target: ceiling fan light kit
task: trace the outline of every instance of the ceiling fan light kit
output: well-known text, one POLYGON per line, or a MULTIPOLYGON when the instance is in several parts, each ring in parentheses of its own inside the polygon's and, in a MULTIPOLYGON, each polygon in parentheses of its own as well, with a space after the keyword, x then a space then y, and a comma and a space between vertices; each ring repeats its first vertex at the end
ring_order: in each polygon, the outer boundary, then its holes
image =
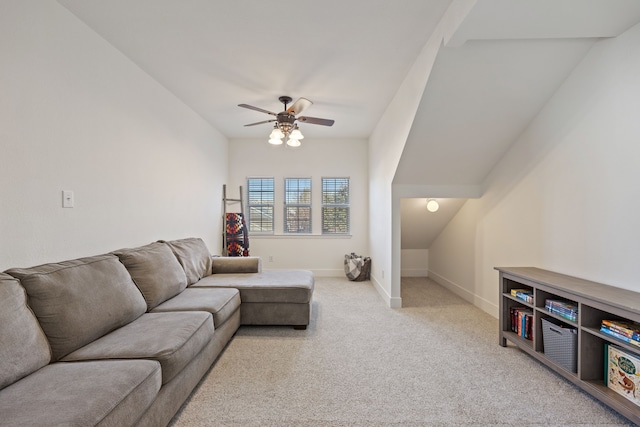
POLYGON ((284 112, 276 113, 246 104, 239 104, 238 106, 266 113, 274 116, 277 118, 244 125, 247 126, 252 126, 265 123, 275 122, 274 127, 269 136, 269 143, 273 145, 282 145, 284 137, 288 137, 286 144, 290 147, 299 147, 304 136, 298 127, 296 121, 312 124, 327 126, 332 126, 335 120, 301 116, 295 117, 314 103, 305 98, 300 98, 287 109, 287 105, 293 100, 288 96, 281 96, 278 100, 284 104, 284 112))

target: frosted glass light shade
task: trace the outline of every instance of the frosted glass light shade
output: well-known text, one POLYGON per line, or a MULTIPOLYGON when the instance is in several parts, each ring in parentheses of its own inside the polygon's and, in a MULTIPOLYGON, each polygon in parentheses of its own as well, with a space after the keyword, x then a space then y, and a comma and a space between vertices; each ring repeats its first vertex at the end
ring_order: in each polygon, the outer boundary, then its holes
POLYGON ((436 212, 439 208, 439 204, 436 200, 432 199, 431 199, 427 201, 427 210, 430 212, 436 212))
POLYGON ((289 138, 295 140, 300 140, 304 138, 304 137, 300 130, 296 128, 296 129, 293 130, 290 135, 289 138))
POLYGON ((282 139, 278 138, 270 138, 268 142, 273 145, 281 145, 283 143, 282 139))
POLYGON ((301 146, 301 142, 297 139, 293 139, 289 138, 287 141, 287 145, 291 147, 299 147, 301 146))
MULTIPOLYGON (((271 133, 269 137, 271 138, 269 139, 280 139, 284 138, 284 134, 280 129, 276 128, 274 128, 271 133)), ((282 142, 283 141, 279 142, 282 143, 282 142)))

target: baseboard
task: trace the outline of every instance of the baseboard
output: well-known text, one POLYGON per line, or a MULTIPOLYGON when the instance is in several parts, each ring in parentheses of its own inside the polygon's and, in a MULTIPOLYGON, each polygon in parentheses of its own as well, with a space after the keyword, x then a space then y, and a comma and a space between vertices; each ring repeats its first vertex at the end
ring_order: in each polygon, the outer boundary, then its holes
POLYGON ((388 293, 381 285, 375 276, 372 273, 371 277, 371 281, 378 292, 386 303, 388 307, 393 308, 402 308, 402 298, 398 297, 392 298, 388 293))
POLYGON ((313 272, 315 276, 320 277, 346 277, 344 269, 312 269, 311 271, 313 272))
MULTIPOLYGON (((346 277, 345 273, 343 269, 310 269, 314 274, 314 276, 319 277, 346 277)), ((283 269, 269 268, 265 268, 263 263, 263 270, 279 271, 283 271, 290 270, 290 268, 283 269)))
POLYGON ((432 271, 429 271, 429 277, 436 282, 477 307, 496 318, 498 318, 499 309, 497 305, 485 299, 478 296, 459 285, 432 271))
POLYGON ((429 273, 428 269, 424 269, 420 268, 421 269, 411 268, 403 268, 405 269, 401 269, 401 276, 404 277, 428 277, 429 273))

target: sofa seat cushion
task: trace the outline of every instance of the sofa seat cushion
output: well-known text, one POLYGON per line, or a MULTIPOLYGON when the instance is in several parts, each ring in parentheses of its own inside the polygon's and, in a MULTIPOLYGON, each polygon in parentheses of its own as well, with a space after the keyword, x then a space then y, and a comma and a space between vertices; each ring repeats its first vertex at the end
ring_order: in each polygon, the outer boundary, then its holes
POLYGON ((181 293, 156 307, 152 312, 196 311, 205 311, 213 314, 214 322, 214 326, 216 329, 222 326, 240 306, 241 301, 239 291, 234 288, 188 288, 181 293))
POLYGON ((114 359, 148 359, 160 361, 162 372, 162 383, 165 384, 181 371, 209 342, 212 338, 214 329, 211 313, 191 311, 186 312, 147 313, 134 321, 71 353, 65 357, 62 361, 72 361, 114 359))
POLYGON ((268 270, 257 273, 229 274, 214 274, 203 278, 192 286, 192 288, 205 287, 230 287, 239 289, 242 303, 299 303, 303 304, 311 302, 314 285, 314 277, 312 272, 307 270, 268 270))
POLYGON ((0 272, 0 389, 41 368, 50 362, 50 348, 45 336, 33 313, 27 305, 27 297, 26 292, 16 279, 0 272))
POLYGON ((56 361, 67 354, 136 319, 146 311, 146 302, 133 282, 129 273, 116 256, 108 254, 20 269, 11 269, 6 272, 19 279, 27 292, 29 305, 35 314, 51 346, 52 360, 56 361))
POLYGON ((150 310, 170 298, 178 294, 187 287, 187 278, 180 264, 167 244, 155 242, 148 245, 132 249, 124 249, 114 252, 127 269, 136 285, 142 293, 147 304, 147 309, 150 310))
POLYGON ((160 366, 157 362, 146 360, 132 360, 130 361, 98 361, 65 363, 61 362, 48 365, 6 388, 0 391, 0 426, 132 426, 152 403, 156 397, 161 385, 161 373, 160 366))
POLYGON ((162 241, 169 245, 180 264, 184 270, 187 278, 188 285, 195 283, 201 278, 211 274, 212 268, 211 254, 203 240, 199 238, 186 238, 182 239, 169 241, 162 241))

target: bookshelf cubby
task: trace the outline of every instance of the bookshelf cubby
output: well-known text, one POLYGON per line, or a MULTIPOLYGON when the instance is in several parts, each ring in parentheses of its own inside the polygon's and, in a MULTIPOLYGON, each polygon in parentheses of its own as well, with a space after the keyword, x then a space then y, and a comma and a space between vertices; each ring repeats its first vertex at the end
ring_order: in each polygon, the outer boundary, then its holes
POLYGON ((506 348, 508 342, 519 348, 586 392, 610 407, 634 423, 640 426, 640 407, 609 388, 605 382, 605 344, 613 344, 631 353, 640 355, 640 347, 619 340, 600 331, 601 320, 612 319, 640 322, 640 293, 574 277, 532 267, 495 267, 499 272, 500 291, 499 304, 499 345, 506 348), (542 318, 577 329, 577 372, 573 372, 560 365, 545 353, 542 332, 542 318), (533 340, 523 338, 511 330, 511 309, 515 306, 533 309, 533 340), (577 321, 572 321, 549 311, 544 307, 546 299, 557 299, 570 302, 578 307, 577 321), (512 289, 525 289, 533 292, 533 303, 528 303, 510 294, 512 289))

